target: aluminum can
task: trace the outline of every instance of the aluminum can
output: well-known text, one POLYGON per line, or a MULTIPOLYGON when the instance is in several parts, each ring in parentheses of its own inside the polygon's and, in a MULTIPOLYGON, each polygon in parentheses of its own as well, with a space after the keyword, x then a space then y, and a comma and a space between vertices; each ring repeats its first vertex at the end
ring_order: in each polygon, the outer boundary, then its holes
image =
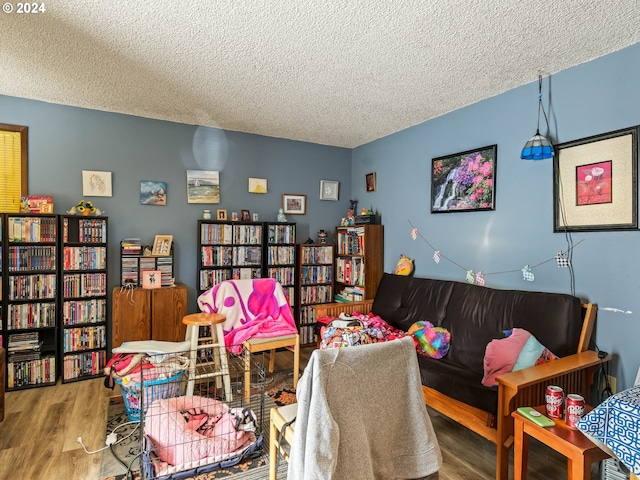
POLYGON ((562 388, 558 386, 550 385, 546 387, 545 395, 547 416, 551 418, 563 418, 564 408, 563 410, 564 397, 564 393, 562 388))
POLYGON ((577 428, 577 424, 582 417, 584 416, 585 412, 585 402, 584 398, 580 395, 576 394, 568 394, 566 398, 565 405, 565 422, 568 427, 573 428, 577 428))

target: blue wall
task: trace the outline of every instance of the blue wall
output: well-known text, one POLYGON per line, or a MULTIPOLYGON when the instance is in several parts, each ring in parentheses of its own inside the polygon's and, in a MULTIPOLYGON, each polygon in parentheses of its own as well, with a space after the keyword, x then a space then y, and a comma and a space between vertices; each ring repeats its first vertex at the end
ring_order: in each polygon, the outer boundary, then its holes
MULTIPOLYGON (((113 172, 113 198, 91 198, 110 217, 110 284, 115 285, 118 275, 118 243, 124 237, 137 236, 150 243, 155 234, 174 234, 178 280, 189 287, 190 310, 195 312, 196 224, 204 208, 257 212, 262 220, 275 220, 283 192, 307 194, 307 215, 288 217, 298 223, 298 239, 315 238, 320 227, 332 231, 347 210, 349 197, 359 199, 359 207, 370 207, 380 213, 385 227, 385 271, 392 271, 401 252, 416 259, 416 275, 465 281, 465 270, 444 259, 438 265, 432 260, 433 250, 423 239, 411 240, 411 221, 434 247, 462 267, 486 273, 486 286, 570 293, 569 271, 549 261, 534 269, 535 283, 523 282, 520 268, 552 259, 557 252, 568 249, 564 235, 553 232, 552 161, 530 162, 518 159, 523 143, 534 134, 537 104, 537 82, 507 92, 352 150, 179 124, 0 96, 0 122, 29 126, 29 170, 30 194, 53 194, 57 213, 69 209, 82 197, 81 170, 104 170, 113 172), (430 210, 430 167, 432 158, 497 143, 496 211, 431 215, 430 210), (186 203, 186 169, 220 170, 222 204, 207 206, 186 203), (165 208, 139 205, 139 183, 142 179, 168 182, 168 204, 165 208), (340 180, 341 190, 339 202, 319 201, 319 180, 340 180), (267 177, 269 193, 264 196, 247 193, 247 177, 267 177), (365 173, 377 172, 377 192, 365 192, 365 173)), ((600 306, 596 331, 597 346, 615 355, 612 373, 618 377, 618 390, 632 385, 640 362, 640 350, 636 346, 640 333, 639 256, 640 231, 573 233, 574 250, 575 294, 600 306)), ((544 80, 543 93, 550 118, 553 140, 560 143, 640 124, 640 43, 624 50, 562 72, 544 80)))
POLYGON ((82 170, 111 171, 112 175, 113 197, 87 197, 109 217, 109 283, 111 287, 119 285, 119 242, 126 237, 139 237, 145 243, 152 243, 156 234, 173 234, 177 281, 187 285, 189 294, 189 311, 196 311, 197 220, 201 218, 203 209, 226 209, 228 216, 243 209, 258 213, 260 221, 276 221, 282 193, 307 194, 307 215, 289 215, 287 220, 297 222, 297 240, 302 243, 310 237, 315 241, 319 229, 332 231, 349 209, 348 193, 340 193, 338 201, 319 201, 320 179, 338 180, 343 191, 347 191, 351 181, 350 149, 346 149, 181 124, 0 96, 0 123, 29 126, 29 194, 53 194, 56 213, 63 213, 82 199, 82 170), (219 170, 221 186, 221 204, 209 205, 187 203, 186 170, 219 170), (140 180, 166 181, 168 196, 167 206, 140 205, 140 180), (268 194, 248 194, 248 177, 267 178, 268 194))
MULTIPOLYGON (((534 269, 535 282, 524 281, 520 269, 526 265, 536 265, 568 249, 564 234, 553 232, 553 161, 523 161, 518 158, 525 141, 534 134, 537 109, 537 81, 354 149, 352 163, 353 195, 361 204, 379 211, 385 226, 385 271, 392 271, 401 253, 415 259, 415 275, 465 281, 465 268, 486 273, 516 271, 485 276, 486 286, 571 293, 569 271, 550 261, 534 269), (495 211, 440 214, 430 214, 430 159, 493 144, 498 144, 495 211), (432 258, 434 251, 423 239, 412 240, 410 221, 434 248, 464 268, 444 259, 437 265, 432 258), (376 171, 377 192, 365 192, 365 174, 376 171)), ((599 305, 595 339, 599 348, 615 355, 613 374, 618 377, 618 390, 632 385, 640 363, 640 322, 640 274, 639 231, 574 233, 573 244, 583 241, 573 249, 576 295, 599 305), (627 313, 614 312, 602 308, 617 309, 627 313)), ((640 124, 640 43, 624 50, 545 78, 543 85, 543 100, 551 96, 550 105, 545 101, 555 143, 561 143, 640 124)))

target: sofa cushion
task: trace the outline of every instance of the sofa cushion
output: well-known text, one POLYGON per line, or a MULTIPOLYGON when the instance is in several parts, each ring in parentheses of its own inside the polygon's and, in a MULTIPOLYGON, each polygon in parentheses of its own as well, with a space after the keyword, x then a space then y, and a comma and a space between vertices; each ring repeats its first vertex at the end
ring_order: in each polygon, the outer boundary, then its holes
POLYGON ((495 414, 497 410, 497 388, 489 388, 481 385, 482 375, 448 361, 446 357, 442 359, 432 359, 422 355, 418 355, 422 384, 436 390, 445 395, 482 410, 495 414))

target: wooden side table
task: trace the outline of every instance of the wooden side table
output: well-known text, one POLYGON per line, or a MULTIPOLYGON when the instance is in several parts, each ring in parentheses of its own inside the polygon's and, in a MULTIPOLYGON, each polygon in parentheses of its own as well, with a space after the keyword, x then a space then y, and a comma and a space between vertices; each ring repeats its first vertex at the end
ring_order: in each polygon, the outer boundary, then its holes
MULTIPOLYGON (((568 427, 563 419, 553 419, 557 425, 550 427, 540 427, 514 410, 511 415, 514 419, 514 480, 527 480, 527 465, 529 441, 529 436, 534 438, 566 457, 568 462, 568 480, 590 480, 590 464, 609 458, 609 455, 593 443, 578 430, 568 427)), ((542 414, 546 414, 545 405, 533 407, 542 414)), ((587 406, 587 411, 591 411, 593 407, 587 406)))

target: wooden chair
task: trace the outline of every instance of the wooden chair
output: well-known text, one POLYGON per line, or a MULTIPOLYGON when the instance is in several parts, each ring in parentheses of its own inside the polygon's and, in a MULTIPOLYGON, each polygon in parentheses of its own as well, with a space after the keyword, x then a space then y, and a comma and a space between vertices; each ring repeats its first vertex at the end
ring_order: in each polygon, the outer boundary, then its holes
POLYGON ((276 337, 264 338, 251 338, 245 341, 243 350, 244 360, 245 385, 244 392, 246 402, 250 402, 250 380, 251 354, 266 351, 270 352, 268 371, 273 374, 275 363, 275 354, 277 349, 284 348, 292 352, 294 357, 293 368, 293 389, 297 387, 299 376, 300 348, 299 334, 294 334, 276 337))
POLYGON ((224 385, 225 399, 228 402, 232 400, 231 384, 226 350, 224 340, 222 326, 226 319, 225 315, 217 313, 195 313, 183 317, 182 322, 186 327, 186 340, 190 342, 189 353, 190 360, 186 395, 193 395, 195 381, 210 378, 216 378, 217 388, 221 388, 221 380, 224 385), (198 353, 204 349, 212 349, 213 357, 213 366, 210 361, 205 364, 198 361, 198 353), (209 327, 210 337, 200 337, 200 327, 209 327))

